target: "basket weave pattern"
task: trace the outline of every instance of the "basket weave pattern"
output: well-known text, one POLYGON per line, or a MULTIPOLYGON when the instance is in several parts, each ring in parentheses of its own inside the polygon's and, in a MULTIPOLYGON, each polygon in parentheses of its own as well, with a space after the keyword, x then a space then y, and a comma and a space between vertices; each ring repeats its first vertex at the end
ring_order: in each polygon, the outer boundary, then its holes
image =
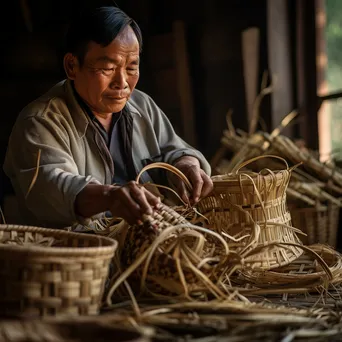
POLYGON ((322 205, 315 207, 308 207, 304 208, 299 206, 290 206, 290 210, 293 224, 307 234, 306 236, 300 236, 303 243, 311 245, 317 243, 328 244, 329 246, 336 247, 337 241, 337 233, 340 207, 332 203, 328 203, 327 205, 322 205))
POLYGON ((35 227, 0 225, 0 314, 28 315, 33 316, 90 315, 98 313, 109 269, 109 265, 114 254, 117 244, 114 240, 103 237, 35 227), (48 238, 55 240, 55 246, 43 246, 38 243, 48 238), (8 243, 9 240, 17 243, 8 243))
POLYGON ((143 224, 130 226, 127 233, 121 255, 121 263, 124 269, 136 263, 139 259, 143 258, 140 266, 136 267, 130 278, 130 284, 135 290, 166 295, 183 295, 186 290, 190 293, 196 290, 206 288, 203 284, 203 278, 213 280, 219 277, 220 273, 224 270, 228 257, 215 238, 194 230, 189 222, 170 207, 164 205, 159 210, 155 210, 153 215, 146 215, 143 224), (168 229, 173 231, 163 238, 155 249, 151 251, 151 247, 158 238, 168 229), (211 262, 205 262, 199 268, 199 261, 207 259, 216 259, 211 262), (151 257, 149 261, 145 253, 150 251, 151 257), (195 271, 189 264, 195 265, 195 271), (146 274, 144 279, 144 267, 146 274))
MULTIPOLYGON (((298 287, 305 286, 309 286, 311 289, 323 282, 328 280, 328 276, 314 256, 305 251, 302 255, 288 265, 266 272, 261 272, 250 270, 245 270, 240 273, 237 279, 240 283, 244 284, 247 282, 252 285, 262 288, 267 288, 271 285, 290 285, 296 283, 298 287)), ((341 270, 342 262, 341 255, 332 248, 326 245, 318 244, 308 246, 309 248, 323 258, 330 270, 333 276, 332 283, 340 283, 341 279, 341 270)))
MULTIPOLYGON (((250 172, 213 176, 214 189, 212 195, 202 200, 199 204, 199 211, 209 219, 209 227, 216 231, 226 233, 230 248, 238 252, 242 250, 252 242, 255 224, 260 225, 260 233, 257 239, 257 243, 254 247, 276 242, 290 242, 301 245, 301 241, 297 236, 295 230, 285 226, 291 226, 291 216, 287 208, 286 191, 291 173, 288 169, 265 174, 250 172), (275 225, 270 223, 279 223, 275 225)), ((285 247, 273 246, 263 249, 259 254, 246 258, 247 263, 254 268, 271 269, 288 264, 302 254, 302 250, 294 245, 285 247)))

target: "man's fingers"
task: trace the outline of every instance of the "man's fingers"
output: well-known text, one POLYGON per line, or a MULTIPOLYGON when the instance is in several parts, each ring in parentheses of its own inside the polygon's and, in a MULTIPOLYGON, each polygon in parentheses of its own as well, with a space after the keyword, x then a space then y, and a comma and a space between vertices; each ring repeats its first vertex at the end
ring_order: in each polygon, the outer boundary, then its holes
POLYGON ((144 187, 143 189, 145 193, 146 198, 149 204, 153 207, 157 207, 159 206, 161 202, 160 198, 156 196, 146 189, 144 187))
POLYGON ((204 172, 202 170, 202 176, 203 184, 201 196, 202 198, 207 196, 212 192, 213 188, 213 182, 211 178, 204 172))
POLYGON ((149 202, 146 197, 146 192, 144 188, 140 187, 134 182, 131 182, 129 188, 129 192, 133 199, 136 201, 140 208, 141 214, 146 214, 151 215, 153 212, 152 208, 149 202))
POLYGON ((195 168, 190 171, 188 176, 190 181, 193 186, 192 198, 195 204, 196 203, 197 203, 201 195, 204 182, 201 174, 200 169, 196 168, 195 170, 195 168))
MULTIPOLYGON (((128 224, 133 225, 139 223, 140 217, 142 215, 134 216, 130 207, 126 207, 126 208, 122 210, 122 214, 121 215, 122 217, 128 224)), ((140 210, 139 211, 140 213, 140 210)))
POLYGON ((184 202, 188 204, 190 203, 189 198, 189 194, 184 183, 180 180, 178 179, 175 185, 176 185, 177 192, 178 194, 184 202))
POLYGON ((128 214, 129 218, 127 221, 127 216, 125 217, 126 221, 130 222, 139 220, 142 216, 141 207, 137 201, 135 200, 131 194, 129 189, 124 189, 125 194, 122 198, 122 203, 119 203, 120 209, 122 213, 126 213, 126 215, 128 214))

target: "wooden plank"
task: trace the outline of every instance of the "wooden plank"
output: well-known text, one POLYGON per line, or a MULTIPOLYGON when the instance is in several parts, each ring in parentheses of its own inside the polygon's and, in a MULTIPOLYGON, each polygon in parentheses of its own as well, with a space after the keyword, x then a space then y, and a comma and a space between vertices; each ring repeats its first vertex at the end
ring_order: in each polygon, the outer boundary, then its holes
MULTIPOLYGON (((325 0, 316 0, 316 43, 317 77, 317 91, 318 95, 327 94, 328 92, 328 84, 326 75, 327 63, 325 28, 326 19, 325 6, 325 0)), ((331 123, 331 107, 328 102, 324 102, 318 109, 318 119, 319 150, 321 161, 324 162, 330 160, 332 148, 331 123)))
POLYGON ((309 148, 316 150, 318 149, 318 143, 317 90, 316 45, 315 1, 309 0, 296 0, 296 27, 297 36, 296 38, 297 64, 296 68, 298 81, 297 88, 297 98, 299 111, 302 118, 300 122, 300 135, 306 142, 309 148))
POLYGON ((190 144, 195 147, 196 145, 195 120, 193 100, 193 96, 189 66, 189 60, 187 51, 187 47, 185 26, 182 21, 175 21, 173 24, 174 46, 175 59, 176 63, 176 68, 178 83, 178 90, 180 101, 183 126, 183 138, 190 144))
POLYGON ((253 107, 255 100, 257 96, 258 88, 259 60, 259 45, 260 33, 258 27, 252 27, 242 32, 242 49, 243 63, 244 79, 245 89, 246 103, 248 122, 250 123, 252 119, 253 113, 253 107))
MULTIPOLYGON (((272 86, 271 103, 272 107, 271 120, 272 129, 278 126, 282 119, 294 109, 293 93, 292 92, 293 86, 291 74, 291 57, 290 53, 291 49, 289 38, 289 25, 287 9, 287 1, 281 0, 268 0, 267 5, 268 35, 268 46, 269 66, 272 82, 272 86)), ((291 135, 291 129, 286 129, 282 134, 291 135)))

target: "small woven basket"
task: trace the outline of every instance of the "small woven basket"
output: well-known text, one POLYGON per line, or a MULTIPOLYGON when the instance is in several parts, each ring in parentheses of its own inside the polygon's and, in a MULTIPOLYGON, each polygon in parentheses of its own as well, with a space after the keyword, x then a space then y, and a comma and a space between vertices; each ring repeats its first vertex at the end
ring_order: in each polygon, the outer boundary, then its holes
POLYGON ((108 277, 109 265, 114 255, 117 245, 117 241, 105 237, 37 227, 9 225, 0 225, 0 315, 29 316, 76 316, 97 314, 101 304, 105 283, 108 277))
MULTIPOLYGON (((214 189, 212 195, 201 200, 198 205, 199 211, 209 219, 208 227, 226 236, 230 249, 243 255, 253 248, 278 242, 302 244, 296 233, 300 233, 300 230, 293 228, 291 222, 291 216, 287 208, 286 191, 290 178, 291 172, 285 160, 279 157, 266 155, 251 159, 243 163, 230 174, 213 176, 214 189), (252 162, 267 157, 271 157, 283 160, 286 165, 286 169, 278 171, 264 170, 267 172, 243 172, 239 170, 252 162)), ((297 246, 274 246, 262 249, 260 253, 247 257, 246 261, 248 265, 254 268, 271 269, 288 264, 300 256, 303 251, 297 246)))

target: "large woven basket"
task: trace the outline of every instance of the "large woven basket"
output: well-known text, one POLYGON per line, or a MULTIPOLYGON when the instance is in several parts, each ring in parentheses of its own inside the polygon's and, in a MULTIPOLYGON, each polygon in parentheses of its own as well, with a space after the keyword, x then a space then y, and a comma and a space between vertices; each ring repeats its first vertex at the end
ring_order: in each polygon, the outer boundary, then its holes
POLYGON ((56 316, 71 315, 76 316, 97 314, 101 304, 105 283, 108 277, 109 265, 114 255, 117 245, 117 241, 105 237, 37 227, 9 225, 0 225, 0 315, 56 316))
POLYGON ((277 171, 265 170, 259 173, 253 172, 244 172, 239 170, 248 164, 261 158, 272 157, 284 160, 275 156, 263 156, 254 158, 242 164, 230 174, 213 176, 214 189, 211 195, 201 200, 198 206, 199 211, 208 218, 210 228, 226 236, 230 249, 236 251, 242 255, 255 247, 266 246, 275 242, 293 243, 293 245, 283 246, 273 245, 268 248, 263 248, 260 253, 247 257, 246 261, 252 268, 270 269, 286 265, 300 256, 303 251, 295 244, 302 244, 297 235, 301 231, 292 227, 291 216, 287 208, 286 191, 291 175, 291 171, 286 164, 286 169, 277 171))
POLYGON ((143 326, 138 329, 130 328, 124 324, 112 323, 108 323, 99 319, 84 320, 74 319, 56 320, 24 319, 22 320, 5 320, 0 322, 0 342, 90 342, 98 341, 105 342, 149 342, 151 341, 147 334, 145 335, 143 326))
POLYGON ((307 207, 300 206, 295 203, 290 203, 289 206, 293 224, 298 228, 302 230, 306 235, 302 235, 301 238, 304 244, 312 244, 319 243, 326 244, 332 247, 336 248, 337 242, 337 236, 339 221, 339 217, 340 207, 333 203, 329 202, 326 204, 318 204, 315 206, 307 207))

